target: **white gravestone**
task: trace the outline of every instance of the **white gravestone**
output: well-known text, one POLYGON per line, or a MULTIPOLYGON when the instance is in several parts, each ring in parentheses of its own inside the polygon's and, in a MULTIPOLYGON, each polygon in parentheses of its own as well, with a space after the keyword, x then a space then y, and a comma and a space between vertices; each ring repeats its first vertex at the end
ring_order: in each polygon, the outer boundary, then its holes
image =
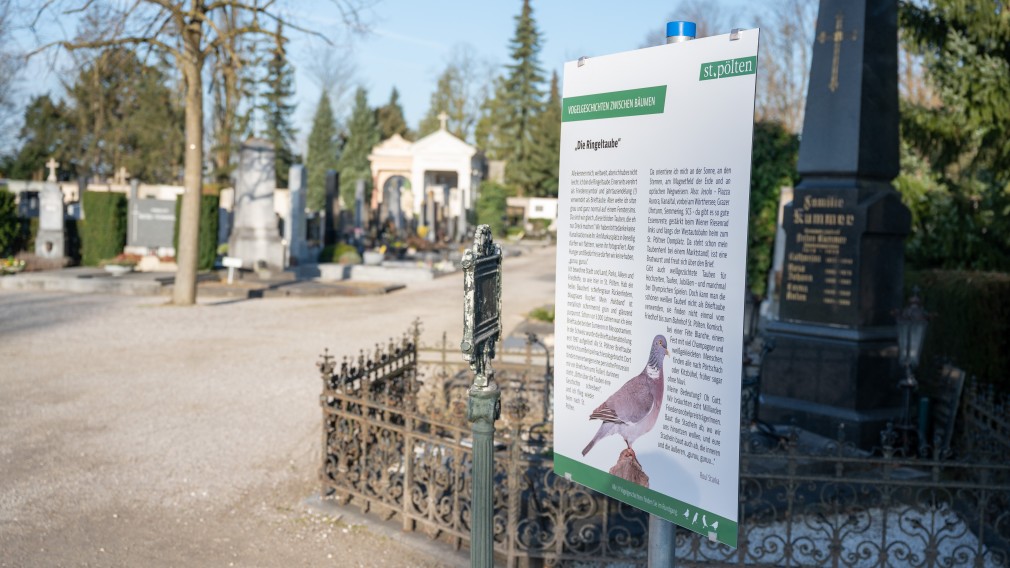
POLYGON ((56 179, 55 169, 60 165, 51 158, 46 165, 50 170, 48 178, 39 195, 39 226, 36 238, 36 255, 45 258, 59 259, 65 257, 64 202, 64 197, 56 179))
POLYGON ((229 256, 243 259, 244 266, 255 268, 266 268, 276 273, 284 270, 284 246, 278 230, 278 225, 273 206, 275 186, 275 152, 271 142, 259 139, 249 139, 241 148, 239 165, 236 176, 235 200, 233 214, 233 226, 229 242, 229 256))
POLYGON ((285 238, 288 244, 290 264, 301 264, 307 261, 306 224, 305 218, 306 192, 306 178, 304 166, 295 164, 289 168, 289 183, 290 208, 289 221, 285 225, 285 238))

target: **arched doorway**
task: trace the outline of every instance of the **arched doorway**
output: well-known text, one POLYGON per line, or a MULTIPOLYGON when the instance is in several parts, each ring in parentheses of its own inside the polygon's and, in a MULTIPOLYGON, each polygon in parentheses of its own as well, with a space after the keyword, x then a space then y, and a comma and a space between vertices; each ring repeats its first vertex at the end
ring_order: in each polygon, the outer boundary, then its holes
POLYGON ((402 231, 404 227, 404 216, 401 206, 401 201, 402 193, 410 189, 410 182, 405 176, 397 175, 389 178, 383 185, 383 200, 380 209, 380 215, 381 221, 384 225, 391 220, 398 232, 402 231))

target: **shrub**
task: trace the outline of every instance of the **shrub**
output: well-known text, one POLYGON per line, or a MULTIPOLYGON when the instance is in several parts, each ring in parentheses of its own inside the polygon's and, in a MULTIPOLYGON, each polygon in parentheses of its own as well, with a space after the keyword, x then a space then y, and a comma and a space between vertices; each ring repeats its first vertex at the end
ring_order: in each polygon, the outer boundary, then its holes
POLYGON ((1006 392, 1010 392, 1010 301, 1010 275, 1004 273, 936 270, 908 272, 906 279, 907 293, 910 297, 912 286, 919 285, 925 309, 934 315, 927 331, 920 367, 924 369, 939 357, 946 357, 968 372, 1006 392))
MULTIPOLYGON (((215 195, 201 195, 201 202, 198 241, 198 270, 209 270, 213 268, 217 257, 218 247, 219 215, 219 197, 215 195)), ((178 247, 179 225, 181 217, 181 207, 182 201, 181 196, 176 199, 175 216, 175 223, 173 235, 173 245, 176 250, 176 257, 178 257, 178 247)))
POLYGON ((0 187, 0 256, 5 256, 17 252, 16 248, 20 239, 21 227, 21 223, 17 216, 17 210, 15 202, 15 195, 7 191, 5 187, 0 187))
POLYGON ((766 291, 768 274, 771 267, 777 222, 780 187, 794 185, 797 180, 796 165, 799 144, 797 136, 789 133, 777 122, 758 122, 754 126, 747 261, 747 284, 752 292, 763 296, 766 291))
POLYGON ((81 242, 81 260, 84 265, 97 266, 101 260, 115 256, 122 252, 126 242, 127 218, 127 198, 123 194, 108 192, 93 192, 85 191, 82 196, 82 206, 84 213, 84 220, 79 223, 78 230, 81 242))
POLYGON ((489 181, 483 181, 480 186, 480 192, 475 207, 477 214, 477 223, 489 225, 494 236, 503 236, 505 225, 504 221, 506 210, 507 189, 500 184, 489 181))
POLYGON ((350 264, 360 264, 362 261, 361 257, 356 248, 352 245, 342 243, 335 245, 327 245, 321 252, 319 258, 319 262, 329 263, 350 264))
POLYGON ((529 313, 529 318, 535 320, 551 323, 555 322, 555 308, 552 306, 548 308, 542 307, 536 308, 529 313))

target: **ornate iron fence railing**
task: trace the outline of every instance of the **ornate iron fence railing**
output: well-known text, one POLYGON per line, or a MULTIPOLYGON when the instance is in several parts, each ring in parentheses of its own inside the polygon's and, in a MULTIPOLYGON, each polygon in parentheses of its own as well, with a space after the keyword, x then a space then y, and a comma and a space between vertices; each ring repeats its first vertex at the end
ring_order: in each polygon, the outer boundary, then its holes
MULTIPOLYGON (((971 462, 945 460, 938 450, 930 457, 905 457, 893 447, 895 437, 885 432, 880 450, 870 455, 842 442, 817 439, 793 429, 776 437, 763 430, 742 433, 739 548, 733 550, 686 531, 677 532, 677 555, 680 565, 901 567, 1010 567, 1010 466, 1004 456, 988 460, 973 454, 971 462)), ((438 346, 419 346, 420 326, 416 324, 406 335, 371 353, 338 363, 327 352, 321 360, 324 458, 321 475, 324 495, 387 519, 398 518, 404 530, 421 532, 461 548, 469 540, 472 454, 463 398, 465 364, 444 336, 438 346)), ((494 511, 495 554, 509 566, 570 564, 608 566, 645 565, 648 519, 642 512, 559 477, 552 472, 548 379, 550 369, 527 348, 499 356, 514 365, 495 365, 503 388, 503 426, 496 441, 494 511)))

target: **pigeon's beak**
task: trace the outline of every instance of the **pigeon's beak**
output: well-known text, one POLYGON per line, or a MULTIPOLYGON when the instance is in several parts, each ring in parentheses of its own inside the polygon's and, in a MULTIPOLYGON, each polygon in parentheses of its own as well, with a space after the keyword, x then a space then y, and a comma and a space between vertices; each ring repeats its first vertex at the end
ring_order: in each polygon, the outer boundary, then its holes
POLYGON ((669 350, 667 349, 663 350, 665 351, 665 354, 668 358, 670 355, 669 350))

